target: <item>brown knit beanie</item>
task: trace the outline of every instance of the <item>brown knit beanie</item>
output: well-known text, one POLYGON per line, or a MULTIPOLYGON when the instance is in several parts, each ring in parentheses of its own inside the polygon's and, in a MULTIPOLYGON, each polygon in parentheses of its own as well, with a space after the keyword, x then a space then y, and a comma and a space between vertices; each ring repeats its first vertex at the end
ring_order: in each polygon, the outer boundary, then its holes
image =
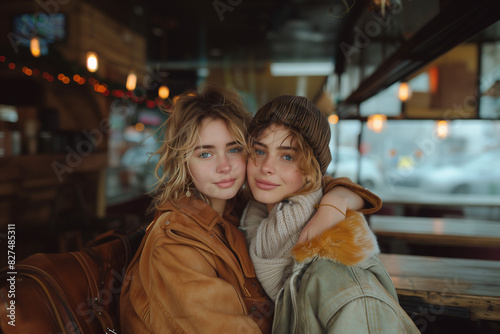
POLYGON ((331 135, 329 123, 326 118, 316 106, 311 101, 304 97, 287 95, 282 95, 270 101, 258 110, 250 124, 248 133, 252 134, 254 129, 258 126, 264 124, 279 123, 292 128, 300 132, 311 147, 316 158, 320 166, 321 173, 324 174, 332 159, 329 144, 331 135))

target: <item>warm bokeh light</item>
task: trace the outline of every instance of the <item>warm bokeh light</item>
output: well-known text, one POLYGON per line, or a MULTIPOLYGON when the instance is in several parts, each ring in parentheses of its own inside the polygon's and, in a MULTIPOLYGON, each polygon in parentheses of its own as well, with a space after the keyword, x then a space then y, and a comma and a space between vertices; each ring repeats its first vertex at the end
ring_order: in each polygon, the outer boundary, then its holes
POLYGON ((40 44, 39 38, 35 37, 33 37, 30 41, 30 50, 31 52, 34 57, 38 57, 41 55, 40 44))
POLYGON ((159 87, 158 92, 158 96, 162 99, 167 99, 169 95, 170 92, 168 87, 164 85, 163 85, 159 87))
POLYGON ((331 125, 332 124, 337 124, 339 120, 339 117, 335 114, 333 114, 328 117, 328 120, 331 125))
POLYGON ((88 52, 87 55, 87 69, 91 72, 96 72, 98 69, 98 57, 96 53, 94 52, 88 52))
POLYGON ((411 90, 410 86, 406 82, 402 82, 399 87, 399 91, 398 94, 399 98, 401 101, 405 101, 409 99, 410 98, 412 93, 411 90))
POLYGON ((145 127, 143 123, 136 123, 135 128, 137 131, 141 132, 143 131, 145 127))
POLYGON ((135 89, 136 88, 137 78, 137 77, 134 71, 132 70, 131 70, 128 75, 126 83, 126 86, 127 90, 131 91, 135 89))
POLYGON ((443 120, 436 122, 436 133, 438 137, 443 139, 447 137, 449 133, 448 122, 444 120, 443 120))
POLYGON ((379 114, 369 115, 367 122, 367 127, 371 130, 377 133, 380 133, 383 129, 384 128, 387 117, 386 115, 379 114))

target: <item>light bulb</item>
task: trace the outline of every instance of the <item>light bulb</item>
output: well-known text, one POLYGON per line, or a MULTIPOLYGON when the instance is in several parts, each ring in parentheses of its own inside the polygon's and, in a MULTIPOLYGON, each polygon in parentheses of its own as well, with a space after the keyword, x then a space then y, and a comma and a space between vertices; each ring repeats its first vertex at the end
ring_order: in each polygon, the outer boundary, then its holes
POLYGON ((386 115, 379 114, 369 115, 367 122, 367 127, 373 131, 377 133, 380 133, 383 129, 384 128, 387 117, 386 115))
POLYGON ((339 117, 337 115, 333 114, 328 117, 328 120, 331 125, 332 124, 337 124, 339 120, 339 117))
POLYGON ((161 87, 160 85, 158 92, 158 96, 162 99, 167 99, 169 95, 169 88, 167 86, 163 85, 161 87))
POLYGON ((96 53, 94 52, 88 52, 87 55, 87 69, 91 72, 96 72, 98 68, 98 57, 96 53))
POLYGON ((126 83, 126 86, 127 90, 131 91, 135 89, 136 88, 137 78, 137 77, 134 71, 132 70, 131 70, 128 75, 126 83))
POLYGON ((410 98, 412 94, 410 86, 405 82, 404 82, 400 84, 399 89, 399 98, 401 101, 405 101, 409 99, 410 98))
POLYGON ((30 50, 33 56, 35 57, 39 57, 41 54, 40 46, 40 42, 39 38, 35 37, 33 37, 30 41, 30 50))

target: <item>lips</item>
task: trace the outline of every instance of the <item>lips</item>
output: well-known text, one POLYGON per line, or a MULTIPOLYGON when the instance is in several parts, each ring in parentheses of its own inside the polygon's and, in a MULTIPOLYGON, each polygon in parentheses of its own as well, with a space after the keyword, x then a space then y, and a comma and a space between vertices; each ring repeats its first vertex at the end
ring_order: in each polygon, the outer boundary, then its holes
POLYGON ((235 183, 236 179, 237 178, 229 178, 231 179, 226 179, 219 181, 215 183, 218 187, 223 188, 229 188, 235 183))
POLYGON ((263 190, 272 190, 278 187, 279 185, 265 180, 259 179, 255 179, 255 183, 257 187, 263 190))

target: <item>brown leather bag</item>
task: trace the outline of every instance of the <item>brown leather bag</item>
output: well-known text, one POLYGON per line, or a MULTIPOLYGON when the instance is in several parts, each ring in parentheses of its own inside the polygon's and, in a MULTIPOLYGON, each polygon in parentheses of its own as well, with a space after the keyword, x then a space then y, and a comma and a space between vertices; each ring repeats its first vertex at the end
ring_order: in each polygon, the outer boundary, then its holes
POLYGON ((3 286, 0 290, 0 327, 2 333, 38 333, 42 334, 69 333, 119 333, 118 309, 120 292, 123 282, 132 278, 124 276, 128 265, 144 235, 146 228, 125 235, 111 231, 90 242, 88 247, 80 251, 59 254, 37 253, 17 263, 14 268, 3 268, 0 272, 0 281, 3 286))

